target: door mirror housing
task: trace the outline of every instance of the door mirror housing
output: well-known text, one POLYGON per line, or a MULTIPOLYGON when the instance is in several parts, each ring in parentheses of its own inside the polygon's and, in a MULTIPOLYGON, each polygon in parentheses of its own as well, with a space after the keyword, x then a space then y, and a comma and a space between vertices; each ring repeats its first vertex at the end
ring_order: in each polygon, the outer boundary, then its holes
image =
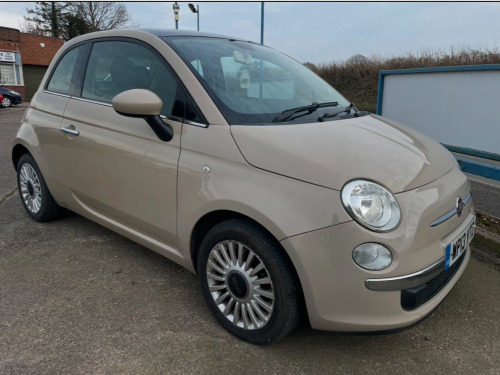
POLYGON ((112 105, 115 111, 123 116, 140 118, 144 118, 161 141, 169 142, 173 137, 173 130, 172 126, 166 123, 161 119, 160 114, 163 104, 162 100, 153 91, 142 89, 132 89, 120 93, 112 99, 112 105))

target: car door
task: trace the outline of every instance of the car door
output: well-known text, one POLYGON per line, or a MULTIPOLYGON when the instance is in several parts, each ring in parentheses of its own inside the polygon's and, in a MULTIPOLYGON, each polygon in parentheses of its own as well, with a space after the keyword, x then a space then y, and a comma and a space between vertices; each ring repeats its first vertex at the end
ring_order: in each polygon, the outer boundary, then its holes
POLYGON ((141 42, 128 40, 114 40, 94 41, 90 54, 80 95, 73 96, 67 104, 61 129, 66 135, 65 143, 61 150, 64 180, 72 200, 72 206, 86 215, 90 215, 98 221, 105 221, 132 233, 135 237, 147 236, 150 241, 157 241, 176 247, 177 165, 180 152, 180 139, 186 91, 171 69, 158 53, 141 42), (162 113, 174 130, 174 138, 169 142, 160 141, 144 119, 125 117, 116 113, 111 105, 111 100, 116 94, 132 88, 149 89, 157 94, 163 101, 162 113))
POLYGON ((45 86, 40 88, 30 103, 30 108, 24 120, 31 124, 40 147, 32 151, 52 192, 56 196, 61 185, 60 164, 59 143, 64 140, 64 135, 59 131, 65 108, 78 85, 78 79, 82 71, 81 61, 86 56, 88 47, 84 44, 75 46, 60 57, 52 70, 45 86))

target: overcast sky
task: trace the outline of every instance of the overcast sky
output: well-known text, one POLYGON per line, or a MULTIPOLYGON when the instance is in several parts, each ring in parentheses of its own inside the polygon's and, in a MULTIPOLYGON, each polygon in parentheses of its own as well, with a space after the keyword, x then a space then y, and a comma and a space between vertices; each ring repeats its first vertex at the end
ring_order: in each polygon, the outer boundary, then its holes
MULTIPOLYGON (((424 50, 443 51, 448 52, 451 47, 494 48, 500 45, 500 3, 473 2, 461 3, 428 2, 424 3, 368 3, 354 2, 350 3, 316 2, 265 2, 265 22, 264 43, 289 55, 302 62, 323 63, 344 60, 355 54, 370 55, 375 54, 385 57, 424 50)), ((200 30, 228 35, 260 42, 260 2, 192 2, 200 5, 200 30)), ((127 7, 134 19, 139 22, 141 27, 164 28, 174 28, 172 2, 127 2, 127 7)), ((0 2, 0 26, 19 28, 23 21, 22 17, 27 7, 34 7, 34 3, 18 2, 0 2)), ((185 2, 179 2, 181 8, 179 25, 180 29, 196 30, 196 14, 191 13, 185 2)))

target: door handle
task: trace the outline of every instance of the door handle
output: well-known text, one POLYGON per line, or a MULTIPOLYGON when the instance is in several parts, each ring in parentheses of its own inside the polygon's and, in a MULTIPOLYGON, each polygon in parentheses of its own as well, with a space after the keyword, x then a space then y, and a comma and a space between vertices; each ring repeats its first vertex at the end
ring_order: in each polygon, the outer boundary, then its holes
POLYGON ((61 127, 60 129, 61 131, 72 135, 77 136, 79 135, 79 131, 78 131, 74 129, 70 129, 65 127, 61 127))

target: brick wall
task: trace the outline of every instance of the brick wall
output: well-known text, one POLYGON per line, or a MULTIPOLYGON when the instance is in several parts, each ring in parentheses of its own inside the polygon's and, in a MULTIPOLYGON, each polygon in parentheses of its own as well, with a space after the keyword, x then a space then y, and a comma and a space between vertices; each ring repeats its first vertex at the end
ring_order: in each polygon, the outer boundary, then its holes
POLYGON ((19 30, 11 28, 4 27, 0 27, 0 41, 7 41, 18 42, 20 41, 19 30))
POLYGON ((0 50, 6 51, 19 52, 20 44, 20 34, 19 30, 10 28, 0 27, 0 50))
POLYGON ((34 65, 41 65, 48 66, 59 49, 63 46, 64 42, 62 39, 55 38, 24 33, 20 33, 20 44, 21 59, 23 64, 34 65), (45 47, 40 47, 42 43, 45 47))
POLYGON ((19 52, 20 44, 15 42, 4 41, 0 40, 0 51, 17 52, 19 52))
MULTIPOLYGON (((0 27, 0 50, 4 51, 19 52, 21 56, 21 61, 23 65, 27 65, 48 66, 59 49, 63 46, 64 42, 62 39, 23 33, 16 29, 4 27, 0 27)), ((19 92, 26 99, 26 90, 25 86, 10 86, 6 85, 3 87, 19 92)), ((35 85, 39 82, 34 82, 35 85)))

